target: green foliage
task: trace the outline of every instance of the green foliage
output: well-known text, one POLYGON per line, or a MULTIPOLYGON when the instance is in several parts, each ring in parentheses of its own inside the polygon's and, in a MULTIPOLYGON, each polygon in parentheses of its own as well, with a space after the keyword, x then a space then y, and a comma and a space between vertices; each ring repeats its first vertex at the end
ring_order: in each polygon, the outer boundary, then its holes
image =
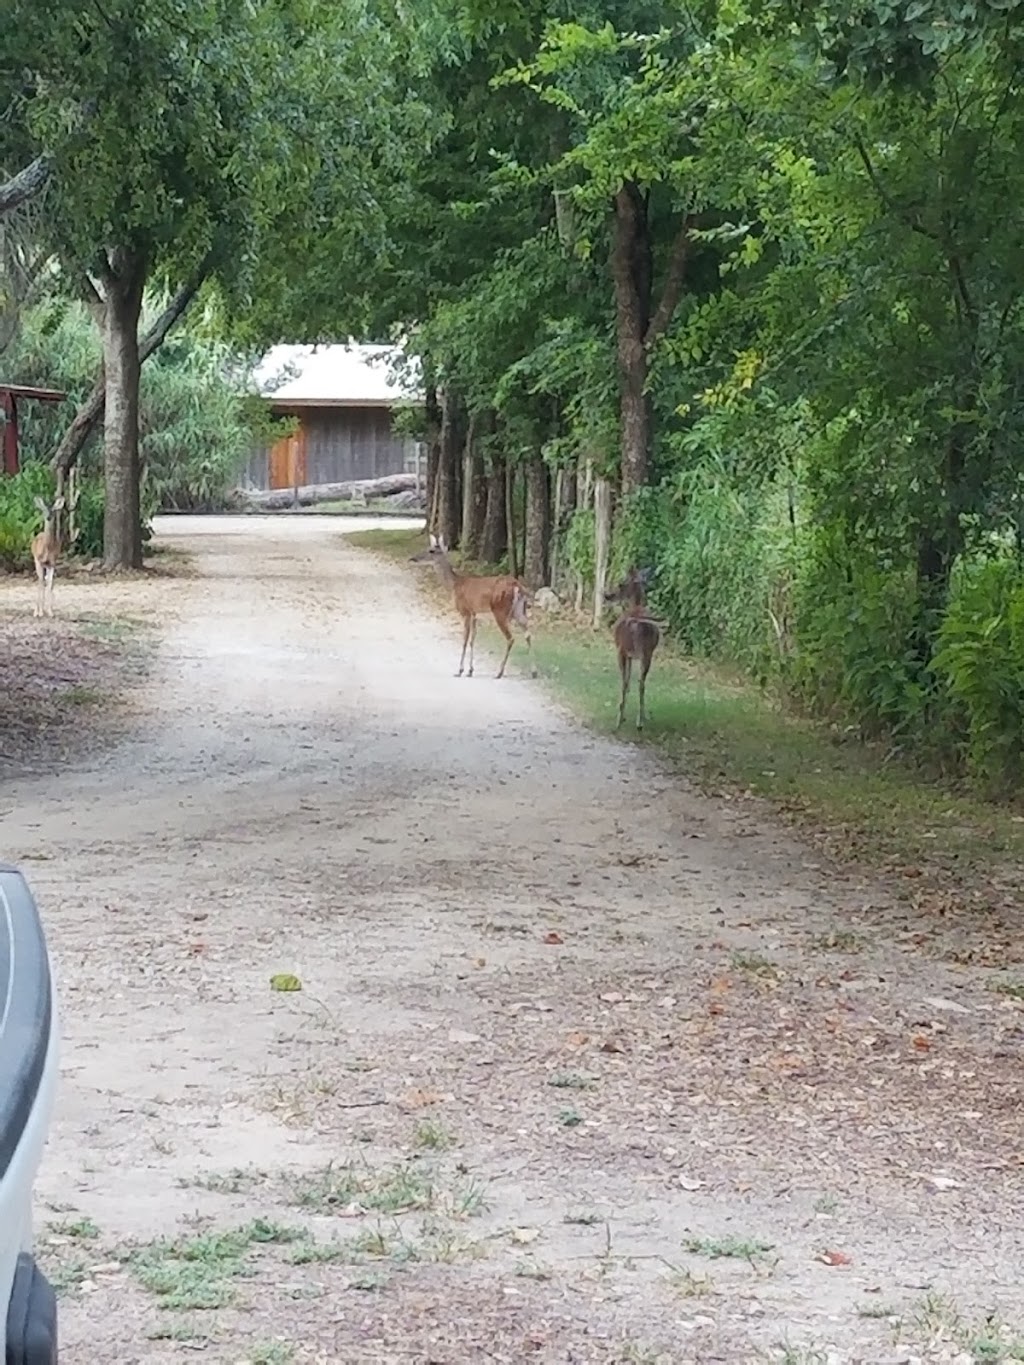
POLYGON ((33 536, 42 529, 42 520, 34 500, 39 495, 49 502, 55 494, 53 477, 45 467, 35 463, 28 463, 14 476, 0 477, 0 565, 9 570, 25 568, 31 565, 30 543, 33 536))
POLYGON ((1017 788, 1024 765, 1024 573, 1018 561, 1002 558, 964 566, 948 613, 938 634, 938 650, 931 664, 966 718, 968 770, 991 791, 1002 794, 1017 788))

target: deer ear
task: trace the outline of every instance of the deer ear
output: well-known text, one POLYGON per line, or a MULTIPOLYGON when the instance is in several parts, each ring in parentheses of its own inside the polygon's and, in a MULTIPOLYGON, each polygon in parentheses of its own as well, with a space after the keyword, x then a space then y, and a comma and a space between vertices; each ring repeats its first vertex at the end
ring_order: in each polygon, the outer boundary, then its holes
POLYGON ((37 495, 34 499, 34 504, 38 510, 42 512, 44 516, 48 514, 49 510, 46 503, 42 497, 37 495))

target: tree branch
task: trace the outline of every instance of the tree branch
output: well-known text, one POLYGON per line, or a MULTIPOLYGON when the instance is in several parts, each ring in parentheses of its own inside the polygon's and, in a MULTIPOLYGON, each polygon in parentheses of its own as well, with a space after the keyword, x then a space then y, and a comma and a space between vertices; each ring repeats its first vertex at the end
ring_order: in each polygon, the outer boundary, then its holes
POLYGON ((939 233, 927 227, 923 222, 909 207, 900 205, 892 196, 883 183, 871 159, 866 146, 858 133, 853 136, 854 145, 874 190, 885 207, 914 231, 933 241, 940 240, 939 233))
MULTIPOLYGON (((80 407, 51 460, 51 466, 62 480, 73 466, 104 415, 105 407, 105 376, 102 367, 98 378, 84 404, 80 407)), ((171 330, 186 312, 213 268, 215 254, 211 251, 199 265, 193 275, 171 300, 167 307, 141 339, 139 349, 140 363, 144 363, 163 343, 171 330)))
POLYGON ((650 348, 668 328, 681 298, 691 243, 690 234, 692 220, 686 216, 673 243, 666 277, 660 300, 648 326, 644 341, 645 347, 650 348))
POLYGON ((51 164, 48 157, 41 156, 0 186, 0 215, 8 213, 37 194, 45 187, 51 176, 51 164))

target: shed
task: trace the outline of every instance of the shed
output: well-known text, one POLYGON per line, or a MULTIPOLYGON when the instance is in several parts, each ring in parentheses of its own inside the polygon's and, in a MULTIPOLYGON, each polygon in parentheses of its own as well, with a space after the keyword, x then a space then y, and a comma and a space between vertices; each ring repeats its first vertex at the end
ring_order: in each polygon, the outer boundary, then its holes
POLYGON ((18 473, 20 466, 18 420, 18 408, 21 401, 26 400, 49 402, 63 402, 67 396, 65 392, 30 386, 7 385, 0 383, 0 406, 3 416, 3 471, 5 475, 13 475, 18 473))
POLYGON ((392 417, 398 405, 423 401, 418 371, 410 364, 408 381, 403 385, 393 370, 401 361, 401 352, 390 345, 275 346, 261 361, 254 374, 255 385, 274 415, 294 417, 299 424, 296 435, 252 451, 242 482, 249 489, 264 490, 377 478, 415 468, 418 442, 395 431, 392 417))

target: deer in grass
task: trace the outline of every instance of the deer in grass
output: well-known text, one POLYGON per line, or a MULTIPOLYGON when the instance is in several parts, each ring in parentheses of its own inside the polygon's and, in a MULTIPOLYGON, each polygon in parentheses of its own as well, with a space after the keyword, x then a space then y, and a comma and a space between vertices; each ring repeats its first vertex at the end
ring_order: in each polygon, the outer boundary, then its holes
POLYGON ((651 569, 640 571, 634 567, 618 585, 605 592, 604 599, 607 603, 619 602, 625 609, 613 627, 613 637, 617 652, 621 684, 621 692, 616 729, 624 723, 627 696, 630 685, 634 660, 639 665, 637 731, 642 730, 645 722, 645 686, 654 655, 661 638, 659 624, 650 616, 646 601, 646 587, 654 573, 651 569))
POLYGON ((34 501, 43 518, 43 529, 32 538, 31 551, 37 577, 37 596, 33 615, 39 617, 44 614, 53 617, 53 591, 55 571, 60 556, 61 542, 58 517, 65 504, 64 496, 59 494, 50 505, 41 497, 37 496, 34 501))
POLYGON ((508 575, 482 577, 457 573, 450 562, 445 542, 431 534, 429 548, 410 558, 413 563, 433 562, 442 582, 451 590, 455 606, 462 619, 464 630, 462 650, 457 677, 474 675, 474 648, 478 616, 489 610, 506 641, 506 649, 496 676, 501 679, 514 642, 509 622, 522 626, 531 664, 531 676, 536 677, 528 619, 529 595, 524 585, 515 577, 508 575), (469 651, 469 668, 465 670, 467 646, 469 651))

